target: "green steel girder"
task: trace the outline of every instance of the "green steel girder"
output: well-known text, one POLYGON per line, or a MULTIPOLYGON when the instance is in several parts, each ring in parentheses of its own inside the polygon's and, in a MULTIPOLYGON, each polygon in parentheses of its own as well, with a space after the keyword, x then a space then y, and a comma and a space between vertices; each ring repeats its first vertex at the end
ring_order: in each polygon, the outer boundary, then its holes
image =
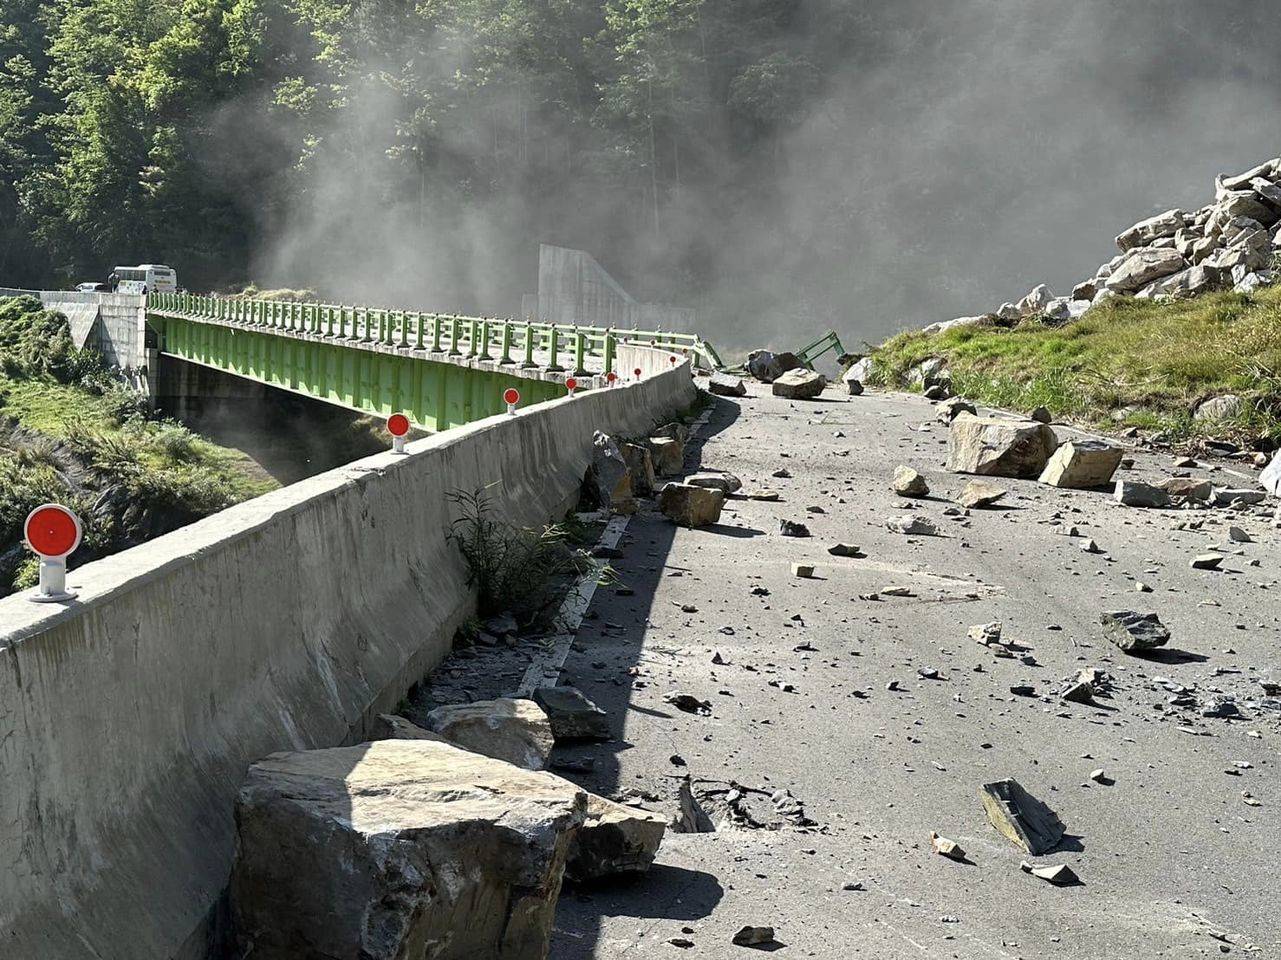
POLYGON ((160 333, 161 353, 370 414, 384 416, 401 411, 422 428, 439 431, 505 411, 502 394, 511 385, 520 390, 523 406, 565 395, 563 384, 521 375, 519 369, 487 369, 428 359, 407 353, 364 349, 341 341, 333 342, 284 336, 263 330, 214 323, 151 311, 147 320, 160 333))

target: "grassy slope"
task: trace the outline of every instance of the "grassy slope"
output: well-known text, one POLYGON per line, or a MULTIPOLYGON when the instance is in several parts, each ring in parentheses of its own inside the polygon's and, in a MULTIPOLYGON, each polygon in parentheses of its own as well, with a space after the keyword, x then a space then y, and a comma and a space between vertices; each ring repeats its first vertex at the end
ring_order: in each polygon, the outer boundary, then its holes
POLYGON ((1190 300, 1159 302, 1118 298, 1095 307, 1077 321, 1055 326, 1028 320, 1008 329, 989 325, 954 329, 934 336, 913 332, 897 335, 873 351, 876 384, 902 387, 907 369, 932 356, 946 357, 956 393, 989 405, 1025 410, 1044 404, 1056 417, 1098 426, 1130 425, 1165 430, 1177 437, 1208 433, 1244 440, 1263 437, 1281 441, 1281 285, 1250 294, 1218 293, 1190 300), (1250 401, 1246 414, 1230 422, 1211 425, 1194 423, 1190 413, 1197 401, 1223 393, 1237 393, 1250 401))

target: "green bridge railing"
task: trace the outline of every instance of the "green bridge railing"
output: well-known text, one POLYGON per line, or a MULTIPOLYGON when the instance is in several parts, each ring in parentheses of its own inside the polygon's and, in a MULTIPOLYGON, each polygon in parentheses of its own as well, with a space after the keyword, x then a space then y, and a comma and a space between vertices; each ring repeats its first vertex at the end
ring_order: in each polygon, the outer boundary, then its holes
POLYGON ((310 335, 357 346, 380 345, 530 368, 539 366, 552 371, 564 370, 562 359, 570 361, 574 375, 588 375, 587 359, 600 359, 605 373, 613 372, 618 343, 648 345, 689 356, 698 369, 717 370, 724 366, 713 346, 694 334, 581 326, 562 326, 525 320, 485 318, 335 304, 209 296, 182 293, 152 293, 147 296, 147 309, 291 334, 310 335), (548 362, 536 362, 535 353, 545 354, 548 362))

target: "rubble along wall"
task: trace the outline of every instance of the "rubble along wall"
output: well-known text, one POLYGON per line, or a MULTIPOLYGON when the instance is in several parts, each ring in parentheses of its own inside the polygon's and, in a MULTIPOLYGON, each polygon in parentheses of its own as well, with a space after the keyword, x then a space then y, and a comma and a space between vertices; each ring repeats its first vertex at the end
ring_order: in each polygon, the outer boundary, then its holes
POLYGON ((654 376, 624 387, 597 390, 469 424, 408 445, 408 457, 382 453, 276 491, 109 558, 70 571, 69 584, 81 594, 68 606, 35 604, 19 594, 0 601, 0 862, 0 954, 17 957, 153 960, 203 956, 233 856, 233 799, 250 762, 274 751, 359 743, 375 713, 388 710, 447 652, 454 630, 475 609, 462 562, 444 536, 454 515, 446 494, 489 486, 500 516, 527 525, 559 517, 573 503, 590 455, 593 430, 635 435, 691 403, 696 393, 687 362, 672 368, 665 352, 622 346, 619 369, 643 368, 654 376))

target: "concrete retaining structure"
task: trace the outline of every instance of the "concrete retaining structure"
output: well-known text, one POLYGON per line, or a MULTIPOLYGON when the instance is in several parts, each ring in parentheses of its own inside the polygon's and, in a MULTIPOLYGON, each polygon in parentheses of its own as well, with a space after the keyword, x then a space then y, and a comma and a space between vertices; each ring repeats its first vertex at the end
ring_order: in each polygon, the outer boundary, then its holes
POLYGON ((20 595, 0 600, 0 833, 0 954, 17 957, 151 960, 206 956, 233 854, 233 798, 249 763, 273 751, 359 743, 377 712, 389 710, 448 651, 454 631, 475 609, 461 558, 444 537, 454 515, 446 494, 489 486, 499 515, 520 525, 547 522, 571 507, 589 459, 593 430, 635 435, 690 404, 696 394, 687 361, 672 367, 665 352, 624 346, 619 366, 652 374, 638 383, 552 401, 512 416, 496 416, 410 444, 407 457, 380 454, 273 492, 138 547, 71 571, 68 581, 81 595, 68 606, 37 605, 20 595))

